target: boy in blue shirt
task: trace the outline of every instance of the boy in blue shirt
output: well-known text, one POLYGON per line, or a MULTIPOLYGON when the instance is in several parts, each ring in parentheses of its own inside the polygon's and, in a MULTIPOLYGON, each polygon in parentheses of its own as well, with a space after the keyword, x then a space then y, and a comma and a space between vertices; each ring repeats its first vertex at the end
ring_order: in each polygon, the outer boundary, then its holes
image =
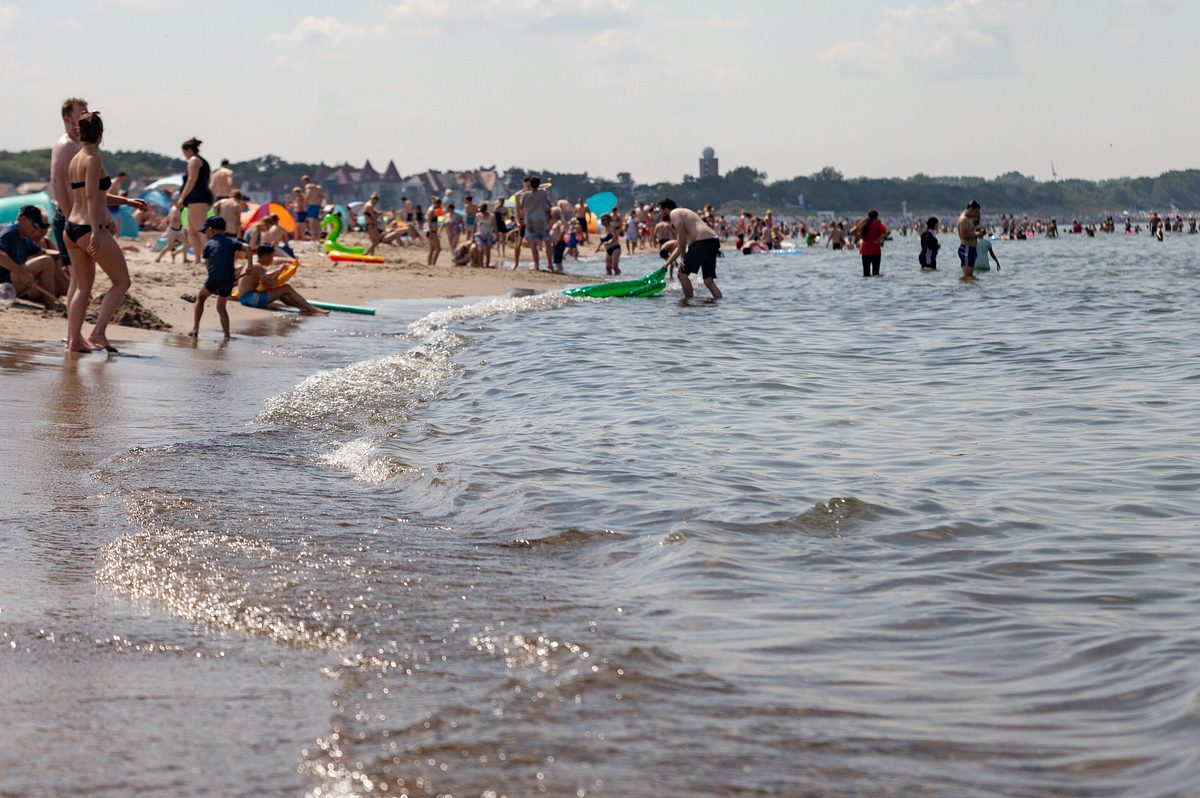
POLYGON ((201 256, 207 265, 208 277, 198 295, 195 303, 194 326, 189 335, 193 337, 197 336, 206 301, 212 294, 217 296, 217 308, 225 340, 230 340, 230 323, 226 304, 235 284, 236 270, 234 261, 236 252, 245 248, 245 243, 226 234, 226 221, 220 215, 207 218, 199 232, 207 237, 201 256))

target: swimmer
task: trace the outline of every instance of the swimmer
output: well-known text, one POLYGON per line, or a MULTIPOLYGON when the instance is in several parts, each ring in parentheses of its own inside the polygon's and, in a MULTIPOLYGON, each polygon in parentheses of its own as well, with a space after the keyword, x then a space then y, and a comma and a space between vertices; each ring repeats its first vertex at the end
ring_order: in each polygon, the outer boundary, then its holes
POLYGON ((259 247, 256 253, 258 257, 256 263, 248 263, 245 269, 238 277, 239 303, 248 307, 266 309, 274 302, 278 301, 298 309, 305 315, 327 315, 329 311, 312 306, 291 284, 275 286, 282 269, 272 268, 276 249, 268 244, 259 247), (267 287, 262 291, 257 290, 260 283, 267 287))

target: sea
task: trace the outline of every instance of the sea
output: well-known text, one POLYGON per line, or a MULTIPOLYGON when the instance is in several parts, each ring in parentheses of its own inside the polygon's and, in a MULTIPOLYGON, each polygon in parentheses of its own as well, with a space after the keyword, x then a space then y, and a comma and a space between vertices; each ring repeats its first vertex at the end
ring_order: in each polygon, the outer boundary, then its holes
MULTIPOLYGON (((882 277, 863 279, 857 254, 816 248, 719 260, 722 301, 684 300, 676 281, 656 299, 572 299, 561 294, 373 302, 379 314, 306 319, 274 313, 234 328, 234 341, 166 335, 116 355, 63 359, 59 344, 0 343, 0 390, 8 419, 0 450, 0 796, 621 796, 1121 796, 1200 796, 1200 236, 1100 236, 994 243, 1002 267, 963 282, 949 241, 937 272, 918 269, 916 237, 898 237, 884 248, 882 277)), ((624 259, 625 277, 653 271, 656 256, 624 259)), ((567 271, 599 276, 604 264, 588 255, 567 271)))

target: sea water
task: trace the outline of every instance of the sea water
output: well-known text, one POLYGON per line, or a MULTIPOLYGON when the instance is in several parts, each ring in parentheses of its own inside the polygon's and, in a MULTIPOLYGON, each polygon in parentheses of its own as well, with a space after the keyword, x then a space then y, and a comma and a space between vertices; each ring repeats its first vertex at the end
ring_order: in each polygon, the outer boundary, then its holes
MULTIPOLYGON (((862 279, 857 255, 814 248, 786 258, 730 255, 718 263, 722 302, 683 301, 676 285, 658 299, 581 301, 554 294, 434 303, 381 302, 378 318, 339 317, 241 334, 230 346, 145 347, 144 357, 65 368, 36 353, 64 396, 119 396, 104 406, 52 406, 35 424, 110 447, 89 458, 52 445, 46 473, 87 472, 36 517, 48 548, 73 541, 78 554, 49 569, 27 535, 9 575, 23 596, 6 615, 13 649, 0 669, 36 686, 32 662, 58 662, 51 673, 133 661, 148 684, 93 687, 94 708, 43 698, 46 715, 106 716, 114 690, 139 708, 106 726, 138 770, 113 783, 110 748, 94 744, 52 756, 75 763, 71 784, 92 795, 212 784, 224 794, 558 796, 811 795, 834 796, 1176 796, 1200 792, 1199 457, 1200 239, 1111 237, 995 244, 1003 268, 964 283, 951 256, 936 273, 918 270, 915 238, 886 246, 882 277, 862 279), (193 712, 216 725, 177 744, 155 715, 193 712), (82 608, 60 617, 55 580, 68 579, 82 608)), ((46 771, 0 754, 10 791, 36 795, 46 771)), ((623 271, 636 277, 658 266, 654 258, 628 258, 623 271)), ((76 732, 58 730, 50 749, 69 746, 76 732)), ((595 274, 603 267, 591 259, 567 267, 595 274)))

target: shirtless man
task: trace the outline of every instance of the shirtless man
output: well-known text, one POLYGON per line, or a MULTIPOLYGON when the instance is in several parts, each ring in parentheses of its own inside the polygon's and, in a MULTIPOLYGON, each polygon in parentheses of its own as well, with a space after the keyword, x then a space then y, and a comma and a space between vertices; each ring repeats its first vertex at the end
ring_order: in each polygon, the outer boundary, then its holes
POLYGON ((574 216, 579 225, 581 232, 581 236, 580 243, 586 244, 588 233, 588 221, 587 217, 590 210, 583 198, 580 198, 574 206, 574 216))
POLYGON ((80 116, 88 110, 86 100, 79 98, 69 98, 62 103, 61 114, 64 130, 51 152, 50 193, 57 207, 53 219, 53 233, 56 246, 61 255, 64 266, 70 269, 70 259, 65 245, 64 228, 67 216, 71 213, 73 202, 73 193, 69 187, 68 167, 73 157, 81 148, 78 124, 80 116))
POLYGON ((307 224, 309 236, 313 241, 320 241, 320 225, 321 209, 327 198, 326 194, 320 185, 313 182, 309 176, 305 175, 301 180, 302 188, 304 192, 304 200, 306 204, 307 224))
POLYGON ((984 234, 984 229, 980 226, 981 206, 977 201, 971 201, 959 217, 956 224, 957 232, 960 242, 958 253, 963 274, 963 279, 974 279, 974 270, 978 254, 977 245, 979 237, 984 234))
POLYGON ((239 189, 233 188, 229 196, 218 199, 213 206, 214 213, 220 216, 225 220, 227 233, 235 238, 241 238, 241 216, 243 197, 239 189))
POLYGON ((674 250, 664 265, 669 271, 674 263, 682 257, 682 264, 678 275, 685 299, 693 298, 693 290, 689 275, 701 272, 704 284, 714 300, 722 299, 722 294, 716 284, 716 261, 719 252, 720 242, 716 232, 692 210, 679 208, 673 200, 666 198, 660 202, 660 208, 668 213, 676 238, 674 250))
POLYGON ((220 168, 213 172, 210 179, 210 189, 214 197, 214 201, 217 202, 232 195, 234 183, 234 174, 231 168, 228 159, 223 159, 220 168))

